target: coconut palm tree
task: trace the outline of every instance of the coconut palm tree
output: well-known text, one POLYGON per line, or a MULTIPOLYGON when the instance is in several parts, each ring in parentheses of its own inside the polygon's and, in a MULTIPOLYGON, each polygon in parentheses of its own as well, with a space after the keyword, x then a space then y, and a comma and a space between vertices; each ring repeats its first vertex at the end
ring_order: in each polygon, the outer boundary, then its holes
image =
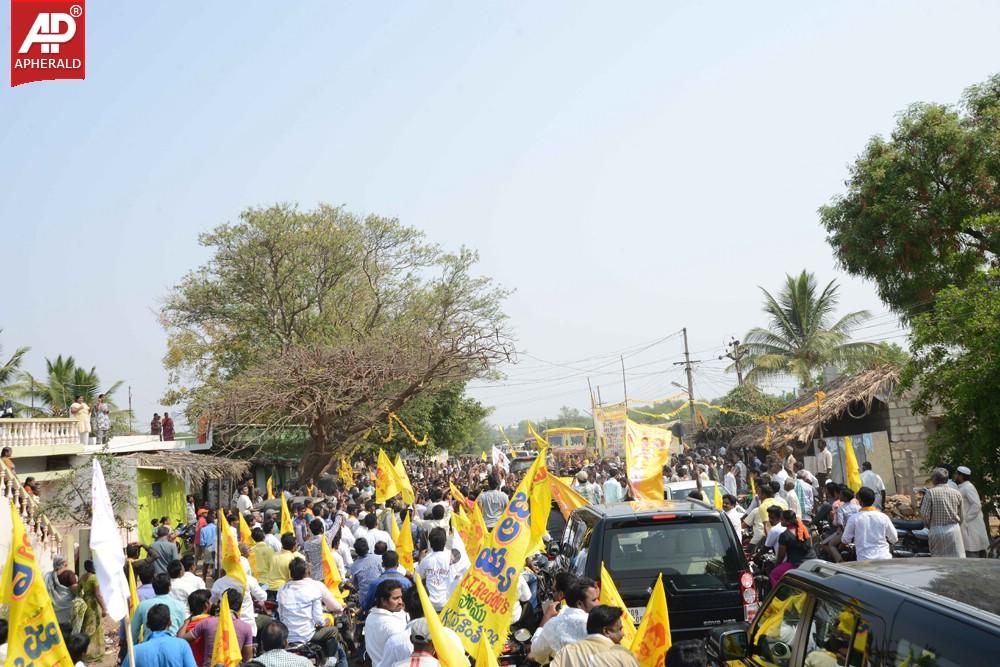
POLYGON ((871 317, 868 311, 851 312, 834 321, 833 316, 839 299, 836 281, 831 281, 820 292, 814 275, 804 270, 796 277, 786 274, 786 282, 776 297, 761 287, 764 297, 763 311, 771 317, 767 328, 752 328, 744 338, 750 370, 746 377, 751 383, 770 376, 790 375, 796 378, 802 387, 812 386, 825 366, 843 367, 847 363, 861 359, 875 352, 876 346, 872 343, 848 341, 853 329, 871 317))
POLYGON ((19 397, 23 392, 23 388, 18 381, 20 374, 20 368, 23 358, 30 348, 26 347, 19 347, 9 359, 0 366, 0 397, 10 399, 14 402, 17 413, 23 408, 20 404, 13 400, 19 397))
POLYGON ((69 408, 76 395, 82 395, 87 405, 94 405, 98 394, 104 394, 107 402, 114 408, 112 393, 122 385, 121 380, 102 390, 95 366, 88 371, 82 367, 77 366, 74 357, 60 355, 54 360, 46 359, 46 378, 38 379, 26 373, 22 383, 26 388, 27 395, 34 398, 36 405, 34 416, 64 417, 69 415, 69 408))

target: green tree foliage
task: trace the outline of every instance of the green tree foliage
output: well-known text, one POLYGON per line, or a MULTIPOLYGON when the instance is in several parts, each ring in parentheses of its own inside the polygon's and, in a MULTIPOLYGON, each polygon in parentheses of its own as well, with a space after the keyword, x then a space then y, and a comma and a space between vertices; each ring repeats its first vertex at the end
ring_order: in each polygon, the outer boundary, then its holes
POLYGON ((813 274, 804 270, 797 276, 786 275, 786 282, 776 296, 761 287, 764 297, 764 312, 771 318, 767 328, 752 328, 744 338, 748 364, 747 380, 752 383, 769 376, 792 375, 804 387, 813 386, 824 367, 831 365, 841 367, 845 364, 871 355, 875 348, 871 343, 849 342, 851 330, 871 316, 867 311, 851 312, 834 321, 833 316, 839 299, 837 286, 833 280, 820 290, 813 274))
MULTIPOLYGON (((13 401, 23 394, 23 386, 19 381, 21 377, 21 373, 20 368, 24 357, 31 348, 25 347, 20 347, 15 350, 13 355, 0 365, 0 397, 9 398, 13 401)), ((23 405, 17 404, 17 411, 23 410, 23 405)))
POLYGON ((358 445, 367 431, 385 424, 387 411, 401 411, 416 397, 492 374, 495 363, 507 359, 511 346, 501 305, 507 293, 487 278, 473 275, 477 254, 467 248, 451 254, 426 241, 419 231, 375 214, 363 218, 339 208, 322 205, 308 212, 281 203, 272 207, 246 209, 235 224, 224 224, 201 236, 200 243, 211 251, 210 261, 186 275, 167 297, 160 316, 169 338, 165 363, 172 385, 164 401, 183 404, 190 421, 209 413, 217 424, 263 424, 275 428, 303 426, 310 431, 299 472, 315 478, 329 463, 358 445))
POLYGON ((134 488, 135 479, 134 470, 130 469, 126 460, 112 454, 105 449, 88 457, 85 463, 76 467, 66 475, 48 484, 47 489, 40 500, 40 511, 52 518, 60 520, 68 520, 77 525, 84 526, 90 525, 92 521, 92 461, 96 459, 101 463, 110 499, 119 525, 123 525, 121 517, 130 506, 134 506, 137 500, 134 488))
POLYGON ((737 413, 733 412, 727 413, 719 412, 714 425, 725 428, 735 428, 748 425, 755 421, 754 417, 748 415, 759 416, 770 415, 774 413, 786 402, 785 398, 771 395, 764 392, 752 384, 746 383, 734 388, 716 402, 720 406, 741 412, 737 413))
POLYGON ((933 312, 919 314, 913 318, 911 348, 914 358, 903 373, 903 386, 916 389, 917 397, 913 407, 920 413, 943 412, 938 430, 931 436, 928 466, 949 462, 970 467, 976 475, 976 483, 983 498, 995 508, 1000 494, 1000 463, 997 456, 997 435, 1000 431, 1000 285, 1000 271, 995 270, 970 277, 965 287, 947 287, 938 292, 933 312))
POLYGON ((839 263, 850 273, 874 281, 881 299, 906 318, 932 306, 935 293, 951 285, 963 285, 987 267, 997 267, 1000 254, 1000 74, 967 90, 958 106, 922 103, 913 105, 901 114, 889 139, 875 135, 851 168, 845 192, 820 209, 820 217, 839 263))

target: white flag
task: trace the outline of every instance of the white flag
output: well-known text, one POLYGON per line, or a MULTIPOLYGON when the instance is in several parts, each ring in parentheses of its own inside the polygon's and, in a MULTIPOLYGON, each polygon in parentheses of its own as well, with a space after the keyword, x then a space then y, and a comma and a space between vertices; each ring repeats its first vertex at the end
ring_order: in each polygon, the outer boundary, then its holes
POLYGON ((493 445, 492 450, 492 462, 495 468, 499 468, 509 473, 509 459, 500 449, 493 445))
POLYGON ((118 622, 128 615, 129 586, 124 571, 126 563, 124 549, 100 463, 95 457, 93 461, 92 496, 92 520, 90 536, 90 546, 96 574, 109 617, 118 622))

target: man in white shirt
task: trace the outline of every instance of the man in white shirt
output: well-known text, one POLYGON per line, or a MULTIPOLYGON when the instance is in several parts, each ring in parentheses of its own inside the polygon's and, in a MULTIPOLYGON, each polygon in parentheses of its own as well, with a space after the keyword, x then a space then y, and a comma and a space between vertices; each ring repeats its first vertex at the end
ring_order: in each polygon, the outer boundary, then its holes
POLYGON ((428 540, 432 551, 428 554, 416 565, 415 570, 423 580, 432 606, 439 612, 447 602, 454 577, 454 570, 450 551, 445 550, 447 535, 441 527, 431 529, 428 540))
POLYGON ((307 577, 309 566, 305 559, 295 558, 289 564, 289 579, 277 592, 278 613, 282 621, 288 628, 288 641, 295 643, 311 642, 322 645, 328 656, 337 656, 339 648, 336 638, 337 631, 323 614, 324 609, 337 613, 343 612, 343 607, 336 601, 323 584, 307 577))
POLYGON ((898 535, 890 519, 874 506, 875 492, 871 488, 861 487, 856 496, 862 508, 849 516, 841 539, 842 543, 855 543, 857 561, 891 559, 892 555, 889 545, 897 543, 898 535))
POLYGON ((734 464, 727 464, 723 484, 728 494, 735 496, 737 495, 738 490, 734 464))
POLYGON ((373 550, 375 546, 378 542, 384 542, 387 546, 387 550, 392 551, 396 550, 395 545, 390 535, 387 531, 377 528, 377 515, 373 512, 365 515, 362 528, 355 532, 355 537, 364 537, 373 550))
POLYGON ((769 528, 764 541, 765 546, 773 549, 776 556, 779 550, 779 546, 778 542, 781 534, 785 532, 786 528, 782 523, 781 518, 783 510, 779 505, 772 505, 767 508, 768 521, 771 527, 769 528))
POLYGON ((742 540, 742 521, 745 511, 738 503, 735 495, 726 493, 723 497, 723 511, 732 524, 738 538, 742 540))
POLYGON ((989 538, 983 518, 981 498, 977 490, 970 480, 971 470, 965 466, 958 466, 955 477, 958 484, 958 489, 962 496, 962 519, 961 528, 964 549, 967 557, 985 557, 989 544, 989 538))
POLYGON ((875 506, 880 509, 884 508, 886 492, 886 488, 882 479, 879 475, 872 470, 872 466, 869 461, 865 461, 861 464, 862 470, 860 477, 862 486, 872 489, 875 493, 875 506))
POLYGON ((797 517, 804 517, 796 487, 797 479, 790 477, 784 481, 784 499, 790 510, 794 511, 797 517))
POLYGON ((247 581, 248 595, 244 590, 242 582, 227 573, 215 581, 211 589, 211 601, 214 605, 219 602, 225 591, 231 588, 239 591, 243 595, 242 604, 238 614, 239 618, 250 625, 255 637, 257 632, 256 618, 253 605, 253 601, 262 602, 267 599, 267 594, 252 575, 244 571, 247 581))
POLYGON ((826 482, 829 478, 833 466, 832 453, 828 450, 826 442, 821 440, 818 444, 817 463, 817 472, 816 476, 820 487, 825 487, 826 482))
POLYGON ((554 654, 566 645, 585 639, 587 635, 587 618, 590 610, 599 603, 599 591, 593 579, 581 578, 575 581, 566 594, 566 605, 557 615, 555 604, 546 607, 540 626, 532 637, 529 659, 543 664, 549 661, 554 654))
POLYGON ((604 482, 603 487, 604 498, 606 503, 611 503, 620 502, 624 497, 623 486, 617 478, 619 472, 613 467, 609 473, 608 479, 604 482))
POLYGON ((388 640, 395 635, 404 632, 407 626, 407 619, 403 607, 402 586, 398 580, 390 579, 381 582, 376 589, 375 596, 376 605, 369 613, 364 625, 365 649, 372 665, 377 665, 381 663, 388 640))
POLYGON ((581 470, 576 474, 576 482, 572 487, 591 504, 600 504, 602 499, 602 494, 601 487, 594 482, 589 482, 589 475, 587 471, 581 470))
POLYGON ((194 574, 195 560, 191 554, 185 556, 179 561, 171 561, 166 568, 171 578, 170 596, 177 600, 187 607, 187 599, 193 591, 206 589, 206 585, 203 579, 194 574))
MULTIPOLYGON (((399 663, 409 658, 414 649, 409 633, 415 622, 424 619, 424 614, 416 587, 413 586, 403 592, 403 601, 405 612, 410 618, 404 633, 396 633, 387 640, 383 649, 381 661, 377 663, 373 663, 371 667, 394 667, 399 663)), ((452 642, 459 652, 465 653, 461 640, 457 634, 449 628, 443 628, 445 634, 452 642)))
POLYGON ((239 495, 236 504, 238 512, 242 515, 244 515, 250 511, 253 505, 253 503, 248 494, 248 490, 246 486, 239 488, 239 495))

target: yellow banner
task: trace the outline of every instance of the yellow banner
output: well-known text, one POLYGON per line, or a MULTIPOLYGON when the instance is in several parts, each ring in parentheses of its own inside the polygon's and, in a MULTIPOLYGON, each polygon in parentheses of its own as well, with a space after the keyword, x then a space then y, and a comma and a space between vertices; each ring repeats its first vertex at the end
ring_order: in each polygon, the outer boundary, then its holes
POLYGON ((848 487, 856 493, 861 487, 860 469, 851 437, 848 436, 844 438, 844 457, 846 473, 846 482, 848 487))
POLYGON ((345 485, 349 488, 354 486, 353 470, 348 462, 346 458, 342 458, 338 470, 338 474, 345 485))
POLYGON ((289 533, 293 535, 295 534, 294 527, 284 492, 280 494, 281 507, 280 530, 282 534, 289 533))
POLYGON ((267 499, 273 499, 274 497, 272 483, 272 477, 268 476, 266 483, 267 499))
MULTIPOLYGON (((252 537, 252 533, 250 528, 242 514, 238 514, 239 518, 239 529, 240 541, 249 547, 252 547, 255 543, 252 537)), ((248 557, 248 561, 251 567, 251 571, 256 573, 257 571, 256 556, 254 550, 251 548, 248 557)))
POLYGON ((415 501, 415 494, 411 483, 406 472, 401 456, 398 453, 393 467, 397 474, 397 484, 404 502, 409 505, 413 505, 415 501))
POLYGON ((449 487, 451 492, 452 498, 459 502, 459 503, 467 508, 471 508, 473 504, 472 501, 468 500, 462 493, 453 483, 449 481, 449 487))
POLYGON ((243 661, 240 642, 235 629, 227 595, 224 592, 221 596, 219 618, 213 645, 211 660, 213 667, 220 665, 224 667, 238 667, 243 661))
POLYGON ((661 573, 658 577, 631 648, 641 667, 663 667, 666 655, 671 645, 671 634, 667 604, 661 573))
POLYGON ((407 511, 398 535, 394 540, 399 558, 399 563, 407 572, 412 574, 414 571, 414 565, 413 554, 414 548, 412 534, 410 515, 410 511, 407 511))
POLYGON ((544 466, 546 452, 544 447, 521 481, 491 534, 442 611, 442 624, 458 633, 469 655, 476 655, 480 641, 488 641, 495 654, 500 652, 509 632, 512 608, 516 601, 518 579, 527 555, 535 540, 532 522, 538 516, 531 509, 532 499, 541 496, 535 492, 535 486, 540 484, 547 487, 544 466))
POLYGON ((322 539, 321 549, 323 569, 323 583, 335 598, 342 603, 346 601, 347 593, 341 590, 342 576, 333 555, 331 548, 326 539, 322 539))
POLYGON ((3 603, 8 606, 9 616, 6 665, 36 667, 72 667, 73 663, 69 655, 56 618, 51 600, 41 574, 29 539, 17 509, 11 503, 12 537, 10 549, 3 573, 3 603))
POLYGON ((458 512, 452 514, 452 524, 462 540, 470 560, 474 562, 482 547, 487 533, 479 505, 475 504, 471 513, 467 513, 461 505, 458 512))
POLYGON ((240 560, 240 552, 238 546, 237 538, 233 531, 231 526, 223 519, 219 526, 220 544, 220 558, 221 566, 225 571, 227 575, 241 582, 245 593, 247 586, 246 575, 240 560))
POLYGON ((630 613, 619 593, 612 577, 602 562, 601 566, 599 602, 602 604, 617 607, 623 611, 622 619, 623 637, 620 644, 626 648, 630 647, 636 634, 637 630, 630 613))
POLYGON ((662 501, 664 497, 663 474, 663 467, 668 464, 670 456, 669 446, 672 435, 670 431, 659 427, 637 423, 626 419, 626 431, 625 446, 627 475, 634 500, 653 500, 662 501))
POLYGON ((549 473, 548 478, 552 496, 564 517, 568 520, 571 512, 578 507, 582 507, 588 504, 587 500, 573 489, 565 482, 559 478, 549 473))
POLYGON ((401 493, 398 487, 397 474, 391 462, 385 453, 380 448, 379 452, 375 479, 376 503, 382 503, 401 493))

